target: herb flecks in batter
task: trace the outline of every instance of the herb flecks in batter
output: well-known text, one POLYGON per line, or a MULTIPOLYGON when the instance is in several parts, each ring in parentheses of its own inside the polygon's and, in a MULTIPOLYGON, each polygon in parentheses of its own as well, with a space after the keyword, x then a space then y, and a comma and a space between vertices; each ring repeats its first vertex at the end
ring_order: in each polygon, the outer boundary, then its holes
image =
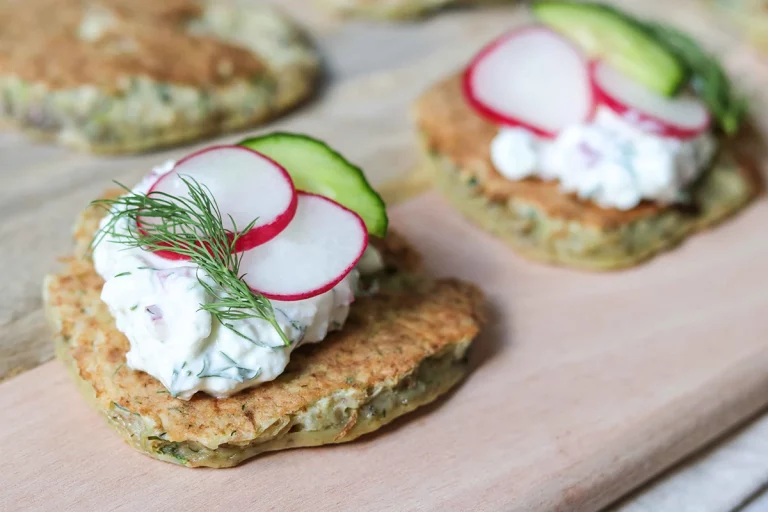
POLYGON ((214 377, 223 378, 240 382, 257 378, 261 373, 261 368, 252 369, 241 366, 233 359, 223 352, 219 351, 221 355, 229 364, 219 368, 213 368, 207 358, 203 360, 203 364, 201 369, 197 376, 199 378, 207 378, 214 377))
POLYGON ((94 201, 92 205, 104 208, 112 215, 109 221, 96 235, 92 245, 97 246, 108 235, 112 241, 130 248, 141 248, 152 252, 165 251, 187 257, 213 281, 213 286, 198 273, 197 279, 214 301, 200 305, 200 309, 211 314, 223 325, 239 336, 255 344, 259 343, 236 329, 232 322, 254 318, 265 320, 272 325, 279 334, 285 346, 289 346, 290 342, 276 320, 271 302, 260 294, 253 292, 243 280, 240 274, 241 254, 236 253, 235 246, 240 237, 252 229, 257 218, 242 229, 238 229, 233 218, 229 217, 233 230, 225 228, 220 208, 208 188, 190 177, 180 177, 187 188, 188 197, 178 197, 163 192, 137 193, 118 183, 127 193, 116 199, 102 199, 94 201), (128 230, 117 229, 123 219, 127 219, 128 230))

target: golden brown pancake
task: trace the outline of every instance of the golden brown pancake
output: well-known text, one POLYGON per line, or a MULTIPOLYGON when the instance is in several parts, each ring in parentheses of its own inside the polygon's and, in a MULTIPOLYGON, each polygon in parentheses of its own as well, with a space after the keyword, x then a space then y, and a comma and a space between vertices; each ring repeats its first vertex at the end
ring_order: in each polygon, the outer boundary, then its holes
POLYGON ((268 118, 300 101, 310 93, 318 66, 317 57, 295 27, 268 6, 245 6, 202 0, 9 0, 0 4, 0 118, 23 129, 79 149, 110 153, 139 151, 251 125, 268 118))
POLYGON ((611 269, 631 266, 677 244, 693 232, 712 226, 745 206, 760 190, 760 173, 748 159, 741 157, 744 148, 729 144, 721 153, 711 170, 707 171, 691 191, 693 203, 686 206, 664 206, 648 201, 628 211, 605 208, 560 191, 557 183, 533 179, 515 181, 505 178, 492 165, 489 146, 500 128, 475 113, 464 99, 459 76, 452 76, 434 86, 421 97, 415 106, 416 123, 426 151, 437 170, 438 185, 459 210, 483 227, 503 239, 526 256, 543 261, 590 269, 611 269))
POLYGON ((287 448, 346 442, 372 431, 444 394, 465 375, 467 350, 481 327, 483 296, 475 286, 452 279, 431 280, 421 272, 419 255, 394 232, 378 244, 387 266, 380 277, 381 292, 355 301, 345 327, 321 342, 296 349, 285 372, 274 381, 221 400, 197 393, 190 401, 175 400, 157 380, 147 374, 129 369, 124 363, 129 341, 115 328, 114 321, 100 296, 103 284, 86 253, 102 212, 92 208, 82 214, 75 231, 75 255, 67 259, 63 273, 46 277, 43 295, 54 330, 59 358, 68 366, 83 392, 129 444, 155 458, 188 466, 230 467, 263 452, 287 448))

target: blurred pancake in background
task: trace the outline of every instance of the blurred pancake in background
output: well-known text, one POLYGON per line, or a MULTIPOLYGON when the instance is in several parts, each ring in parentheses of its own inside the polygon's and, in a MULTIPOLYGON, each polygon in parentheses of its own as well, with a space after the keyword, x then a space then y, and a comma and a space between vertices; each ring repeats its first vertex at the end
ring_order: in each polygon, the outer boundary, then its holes
POLYGON ((293 24, 269 7, 258 5, 247 7, 224 3, 192 0, 8 0, 0 4, 0 119, 33 134, 79 150, 107 153, 137 152, 256 125, 296 104, 311 93, 318 67, 318 58, 293 24))

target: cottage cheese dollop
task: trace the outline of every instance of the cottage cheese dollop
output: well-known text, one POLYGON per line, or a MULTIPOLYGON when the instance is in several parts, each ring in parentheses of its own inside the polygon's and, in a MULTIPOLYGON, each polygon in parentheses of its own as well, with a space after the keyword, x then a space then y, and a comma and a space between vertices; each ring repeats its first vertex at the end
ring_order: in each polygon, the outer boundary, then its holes
POLYGON ((524 128, 502 128, 491 144, 491 158, 494 165, 502 175, 512 180, 519 180, 528 177, 539 177, 546 180, 558 180, 563 191, 575 193, 582 199, 590 199, 602 207, 626 210, 634 208, 644 199, 669 204, 682 201, 686 187, 694 181, 709 164, 717 149, 716 138, 710 133, 686 140, 664 137, 639 129, 632 123, 606 108, 600 107, 594 119, 588 123, 568 127, 553 140, 543 140, 524 128))
MULTIPOLYGON (((101 296, 115 320, 117 328, 130 340, 130 349, 126 356, 128 367, 146 372, 159 380, 176 397, 189 400, 198 390, 217 397, 224 397, 274 379, 283 372, 289 361, 291 352, 303 343, 320 342, 330 331, 342 329, 357 291, 360 272, 356 268, 331 290, 309 299, 289 302, 272 301, 277 322, 292 343, 286 348, 277 332, 267 321, 254 318, 232 322, 235 329, 250 339, 244 338, 222 325, 209 313, 200 310, 200 304, 211 302, 211 298, 198 280, 198 275, 214 287, 213 282, 196 266, 187 261, 170 261, 138 248, 126 248, 108 235, 94 248, 93 259, 96 270, 105 281, 101 296)), ((159 176, 170 171, 174 162, 155 168, 133 191, 146 194, 159 176)), ((369 245, 359 267, 366 272, 374 272, 382 266, 380 255, 369 245)), ((126 219, 116 229, 126 231, 130 227, 126 219)), ((109 221, 108 217, 102 220, 101 227, 109 221)))

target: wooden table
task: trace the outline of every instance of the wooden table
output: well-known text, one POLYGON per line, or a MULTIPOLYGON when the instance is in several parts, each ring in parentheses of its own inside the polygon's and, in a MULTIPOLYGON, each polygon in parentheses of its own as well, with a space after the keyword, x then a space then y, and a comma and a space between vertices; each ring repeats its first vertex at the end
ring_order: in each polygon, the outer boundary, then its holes
MULTIPOLYGON (((604 505, 768 404, 768 351, 763 340, 768 329, 768 264, 768 204, 764 199, 735 221, 640 269, 608 276, 577 273, 523 262, 494 240, 472 229, 432 193, 394 209, 395 225, 412 235, 437 271, 465 276, 485 286, 494 307, 493 323, 481 341, 474 375, 449 401, 370 439, 344 447, 300 451, 270 456, 236 470, 218 472, 185 470, 150 461, 130 451, 87 409, 57 363, 50 363, 0 385, 0 409, 14 419, 0 423, 0 437, 14 444, 0 478, 0 510, 24 499, 33 507, 84 511, 107 499, 113 508, 155 510, 175 504, 182 487, 191 510, 269 503, 277 510, 299 509, 311 502, 318 511, 343 507, 362 510, 411 509, 537 509, 585 510, 604 505)), ((419 160, 407 112, 410 102, 433 81, 460 66, 488 39, 525 19, 511 7, 444 13, 421 25, 343 24, 307 8, 304 0, 276 2, 312 26, 331 72, 330 84, 314 102, 272 126, 321 136, 362 166, 377 185, 408 174, 419 160)), ((193 147, 120 158, 98 158, 34 143, 12 132, 0 134, 0 283, 0 376, 47 361, 53 355, 41 308, 40 286, 43 275, 57 268, 56 257, 69 251, 72 218, 114 179, 133 184, 152 164, 190 152, 193 147)), ((768 65, 736 42, 697 1, 625 0, 625 6, 680 23, 721 54, 743 87, 753 95, 758 127, 768 134, 768 103, 756 93, 768 83, 768 65)))

